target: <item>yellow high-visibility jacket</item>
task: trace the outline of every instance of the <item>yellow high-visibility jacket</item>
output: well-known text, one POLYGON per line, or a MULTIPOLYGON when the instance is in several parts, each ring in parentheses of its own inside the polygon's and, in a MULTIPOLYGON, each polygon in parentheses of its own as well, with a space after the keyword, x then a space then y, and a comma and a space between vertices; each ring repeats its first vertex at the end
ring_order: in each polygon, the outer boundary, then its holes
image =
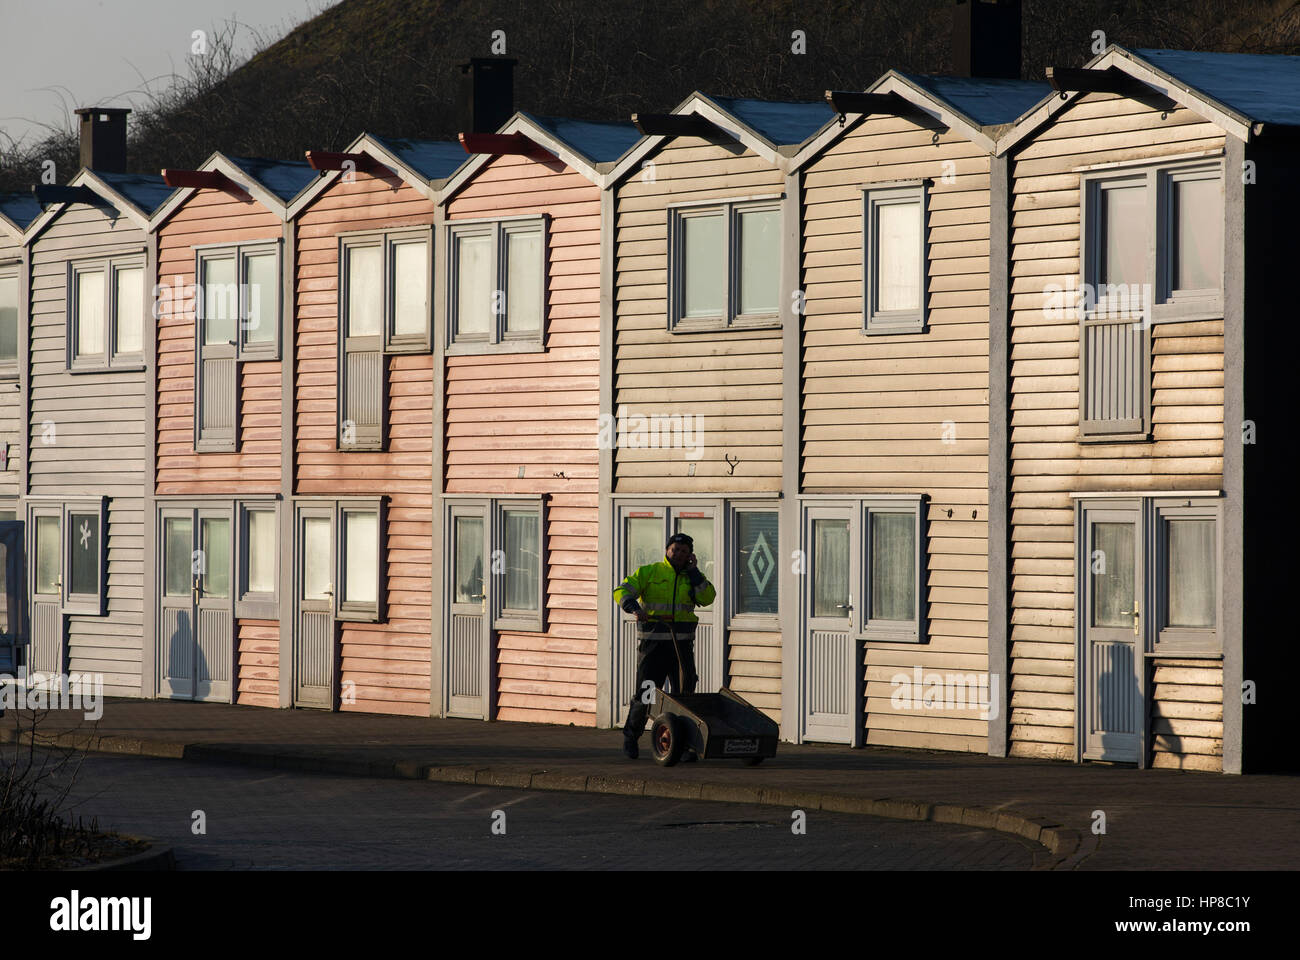
POLYGON ((679 622, 696 623, 698 619, 694 612, 695 606, 709 606, 716 597, 715 588, 699 569, 677 572, 666 557, 661 561, 643 566, 628 574, 614 592, 615 599, 626 612, 634 614, 638 608, 643 608, 651 618, 664 618, 679 622))

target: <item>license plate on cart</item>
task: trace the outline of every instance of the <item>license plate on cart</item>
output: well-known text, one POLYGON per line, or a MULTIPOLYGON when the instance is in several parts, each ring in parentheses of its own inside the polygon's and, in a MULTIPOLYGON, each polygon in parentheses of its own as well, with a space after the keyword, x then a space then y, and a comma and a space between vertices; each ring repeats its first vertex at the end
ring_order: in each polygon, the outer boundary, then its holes
POLYGON ((759 741, 755 738, 733 738, 727 740, 724 744, 723 751, 724 755, 753 755, 758 753, 759 749, 759 741))

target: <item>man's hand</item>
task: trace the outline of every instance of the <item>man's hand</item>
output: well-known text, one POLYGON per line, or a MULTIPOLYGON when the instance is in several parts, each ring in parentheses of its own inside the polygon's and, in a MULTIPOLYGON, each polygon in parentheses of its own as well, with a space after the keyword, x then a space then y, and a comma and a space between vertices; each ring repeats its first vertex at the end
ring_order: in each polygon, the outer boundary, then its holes
POLYGON ((689 570, 696 569, 698 565, 696 555, 693 553, 691 553, 687 561, 687 569, 689 570))
POLYGON ((648 618, 646 611, 643 608, 636 611, 636 619, 639 623, 643 623, 647 622, 648 618))

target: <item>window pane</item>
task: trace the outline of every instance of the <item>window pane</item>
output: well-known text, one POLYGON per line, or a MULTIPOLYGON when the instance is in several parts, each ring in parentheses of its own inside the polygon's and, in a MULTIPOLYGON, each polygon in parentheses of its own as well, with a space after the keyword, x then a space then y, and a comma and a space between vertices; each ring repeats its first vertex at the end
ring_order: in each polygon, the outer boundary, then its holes
POLYGON ((915 550, 915 518, 910 514, 887 513, 871 511, 869 515, 870 565, 870 620, 912 621, 916 615, 915 550))
POLYGON ((849 601, 849 524, 847 520, 813 520, 813 546, 812 571, 813 617, 847 618, 850 614, 847 605, 849 601))
POLYGON ((96 514, 70 513, 68 518, 69 526, 68 548, 70 553, 71 594, 99 596, 100 588, 100 516, 96 514))
POLYGON ((230 597, 230 578, 231 558, 230 521, 225 518, 202 518, 201 523, 202 542, 201 547, 204 551, 204 571, 202 583, 203 594, 209 597, 224 598, 230 597))
POLYGON ((39 594, 54 594, 58 592, 58 582, 60 567, 60 548, 59 517, 40 516, 36 518, 35 556, 35 592, 39 594))
POLYGON ((506 329, 511 332, 535 332, 541 329, 541 292, 543 255, 541 231, 508 233, 507 248, 507 305, 508 309, 506 329))
MULTIPOLYGON (((1100 284, 1140 284, 1146 281, 1147 246, 1146 209, 1146 191, 1144 186, 1137 185, 1104 189, 1100 191, 1101 262, 1097 278, 1100 284)), ((1098 291, 1099 300, 1105 292, 1098 291)))
POLYGON ((1134 525, 1130 523, 1112 523, 1100 522, 1093 525, 1093 554, 1091 558, 1093 586, 1093 625, 1131 628, 1134 620, 1135 561, 1134 546, 1134 525))
POLYGON ((276 523, 275 512, 268 510, 252 510, 247 513, 248 550, 247 592, 273 594, 276 589, 275 579, 276 557, 276 523))
POLYGON ((303 521, 303 600, 328 600, 331 587, 331 522, 327 517, 306 517, 303 521))
POLYGON ((236 330, 235 324, 238 308, 238 293, 235 261, 233 257, 203 260, 202 291, 204 324, 203 345, 217 345, 233 343, 236 330))
POLYGON ((681 219, 683 247, 681 258, 681 267, 684 278, 683 308, 685 317, 717 317, 722 315, 725 284, 723 238, 723 215, 719 213, 705 216, 688 216, 681 219))
POLYGON ((483 537, 483 521, 481 517, 457 516, 454 522, 454 603, 480 603, 484 598, 483 537))
POLYGON ((664 527, 662 518, 627 518, 625 522, 625 561, 623 577, 642 566, 660 561, 664 555, 664 527))
POLYGON ((273 253, 247 254, 244 259, 244 266, 247 288, 245 339, 247 343, 274 343, 278 318, 277 310, 279 279, 277 268, 277 256, 273 253))
POLYGON ((779 291, 780 214, 778 210, 740 212, 740 310, 741 314, 765 314, 777 312, 779 291))
POLYGON ((376 603, 378 594, 378 514, 373 512, 344 511, 345 539, 345 589, 343 600, 351 602, 376 603))
POLYGON ((4 541, 0 541, 0 634, 7 634, 11 632, 11 616, 16 607, 16 596, 10 596, 10 587, 8 576, 9 544, 4 541))
POLYGON ((17 358, 18 308, 18 277, 2 277, 0 281, 0 360, 12 360, 17 358))
POLYGON ((504 609, 512 610, 540 611, 540 519, 537 511, 524 511, 506 510, 504 514, 505 530, 505 582, 504 609))
POLYGON ((1216 622, 1215 523, 1211 520, 1172 520, 1167 523, 1168 539, 1168 570, 1167 597, 1168 625, 1180 627, 1214 627, 1216 622))
POLYGON ((737 614, 767 614, 774 615, 778 613, 778 590, 777 561, 779 556, 778 541, 778 515, 776 511, 738 511, 736 515, 737 527, 737 556, 735 561, 737 573, 737 614))
POLYGON ((187 518, 164 518, 164 593, 168 596, 188 596, 192 588, 193 563, 192 554, 192 521, 187 518))
POLYGON ((919 310, 920 305, 921 208, 919 201, 881 203, 876 206, 876 281, 877 311, 919 310))
POLYGON ((456 239, 457 312, 455 329, 458 334, 488 334, 492 327, 492 289, 491 268, 492 236, 461 236, 456 239))
POLYGON ((693 548, 700 571, 712 582, 715 570, 715 562, 713 554, 713 518, 680 518, 675 521, 674 532, 685 534, 693 538, 693 548))
POLYGON ((347 270, 347 325, 346 336, 351 337, 381 335, 382 250, 378 246, 346 248, 347 270))
POLYGON ((76 294, 77 326, 76 352, 78 356, 102 354, 104 350, 104 308, 105 286, 104 273, 100 271, 76 273, 77 290, 76 294))
POLYGON ((427 328, 428 316, 428 245, 423 242, 406 242, 393 245, 394 283, 393 301, 394 305, 393 334, 423 336, 427 328))
POLYGON ((1173 201, 1171 205, 1175 220, 1172 230, 1175 248, 1171 253, 1173 262, 1172 287, 1176 290, 1219 289, 1222 285, 1223 247, 1223 201, 1221 179, 1176 180, 1172 185, 1173 201))
POLYGON ((115 269, 115 353, 135 353, 142 351, 142 326, 144 307, 144 271, 139 266, 115 269))

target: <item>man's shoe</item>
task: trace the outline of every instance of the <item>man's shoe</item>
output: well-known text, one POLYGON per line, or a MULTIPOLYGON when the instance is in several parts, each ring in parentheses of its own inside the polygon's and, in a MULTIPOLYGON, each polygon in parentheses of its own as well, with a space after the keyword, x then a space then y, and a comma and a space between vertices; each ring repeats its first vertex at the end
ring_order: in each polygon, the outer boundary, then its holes
POLYGON ((681 758, 683 762, 689 763, 698 761, 698 756, 696 752, 693 748, 686 748, 681 758))
POLYGON ((625 735, 623 747, 623 752, 628 759, 637 759, 639 755, 639 750, 636 738, 625 735))

